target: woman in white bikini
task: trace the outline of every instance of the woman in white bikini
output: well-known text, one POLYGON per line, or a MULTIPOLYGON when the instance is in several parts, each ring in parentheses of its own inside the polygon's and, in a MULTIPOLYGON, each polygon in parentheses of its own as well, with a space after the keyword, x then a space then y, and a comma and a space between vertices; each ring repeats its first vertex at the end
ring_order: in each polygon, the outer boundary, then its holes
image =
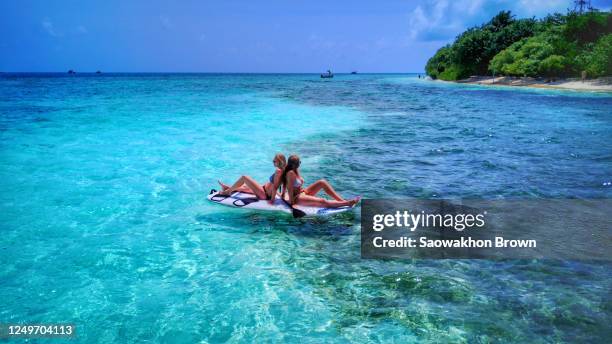
POLYGON ((354 205, 360 201, 361 197, 357 197, 350 200, 343 199, 333 188, 327 181, 321 179, 304 188, 304 180, 299 173, 300 159, 296 154, 289 157, 288 162, 282 174, 282 183, 283 187, 282 198, 287 192, 288 196, 288 202, 292 205, 298 205, 335 208, 354 205), (322 190, 334 199, 330 200, 316 196, 316 194, 322 190))

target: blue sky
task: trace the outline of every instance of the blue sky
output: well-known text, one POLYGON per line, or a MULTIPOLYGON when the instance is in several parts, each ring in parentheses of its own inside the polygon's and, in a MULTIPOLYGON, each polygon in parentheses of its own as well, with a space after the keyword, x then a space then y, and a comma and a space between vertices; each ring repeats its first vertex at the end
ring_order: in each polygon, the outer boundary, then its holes
MULTIPOLYGON (((338 73, 356 70, 364 72, 420 72, 429 57, 440 47, 449 42, 466 28, 486 21, 501 9, 510 9, 519 17, 542 16, 549 12, 563 12, 573 4, 572 0, 463 0, 401 1, 397 0, 375 1, 236 1, 113 1, 7 1, 0 1, 0 71, 64 71, 71 69, 83 72, 101 70, 107 72, 319 72, 330 68, 338 73)), ((610 8, 610 0, 592 2, 597 8, 610 8)))

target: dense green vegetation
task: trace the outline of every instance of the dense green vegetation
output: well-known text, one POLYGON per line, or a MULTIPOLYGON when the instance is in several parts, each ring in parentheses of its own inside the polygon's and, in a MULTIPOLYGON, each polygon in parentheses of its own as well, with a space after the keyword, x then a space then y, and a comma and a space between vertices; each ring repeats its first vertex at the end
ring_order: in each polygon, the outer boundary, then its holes
POLYGON ((496 75, 546 77, 559 77, 580 76, 584 70, 589 78, 612 75, 612 13, 595 11, 579 14, 572 11, 566 15, 554 14, 539 20, 533 19, 515 19, 509 11, 502 11, 485 24, 469 29, 457 37, 453 43, 439 49, 433 57, 426 64, 426 73, 434 79, 455 80, 466 78, 472 75, 496 75))

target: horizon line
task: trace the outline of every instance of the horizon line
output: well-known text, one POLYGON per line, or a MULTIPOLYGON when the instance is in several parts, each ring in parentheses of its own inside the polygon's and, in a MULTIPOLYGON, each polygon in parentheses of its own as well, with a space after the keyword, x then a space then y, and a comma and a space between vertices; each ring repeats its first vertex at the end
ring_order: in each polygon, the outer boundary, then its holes
MULTIPOLYGON (((187 72, 149 71, 128 72, 124 71, 119 72, 113 71, 107 72, 100 70, 100 74, 321 74, 326 72, 224 72, 201 72, 191 71, 187 72)), ((27 73, 32 74, 68 74, 70 71, 0 71, 0 74, 7 74, 11 73, 16 74, 23 74, 27 73)), ((406 71, 398 72, 393 71, 387 72, 363 72, 355 71, 355 74, 425 74, 425 71, 419 72, 404 72, 406 71)), ((81 72, 73 70, 75 74, 98 74, 97 71, 89 71, 81 72)), ((332 72, 332 74, 353 74, 353 72, 332 72)))

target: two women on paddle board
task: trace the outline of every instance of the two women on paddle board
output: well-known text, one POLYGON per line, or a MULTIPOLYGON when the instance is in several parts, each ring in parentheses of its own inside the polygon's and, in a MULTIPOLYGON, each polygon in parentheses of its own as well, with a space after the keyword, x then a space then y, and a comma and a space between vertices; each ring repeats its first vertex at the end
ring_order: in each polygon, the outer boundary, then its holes
POLYGON ((253 194, 259 199, 273 203, 277 195, 284 199, 292 205, 298 205, 319 207, 334 208, 349 206, 353 206, 360 201, 360 197, 347 200, 341 197, 326 180, 321 179, 306 187, 303 178, 300 174, 299 169, 301 163, 298 155, 291 155, 287 161, 284 155, 279 153, 275 155, 273 162, 275 170, 266 183, 262 186, 250 176, 244 175, 239 178, 232 186, 219 182, 223 190, 218 194, 225 195, 230 195, 234 192, 239 191, 253 194), (315 196, 321 191, 323 191, 334 199, 332 200, 315 196), (282 194, 277 192, 282 185, 282 194))

